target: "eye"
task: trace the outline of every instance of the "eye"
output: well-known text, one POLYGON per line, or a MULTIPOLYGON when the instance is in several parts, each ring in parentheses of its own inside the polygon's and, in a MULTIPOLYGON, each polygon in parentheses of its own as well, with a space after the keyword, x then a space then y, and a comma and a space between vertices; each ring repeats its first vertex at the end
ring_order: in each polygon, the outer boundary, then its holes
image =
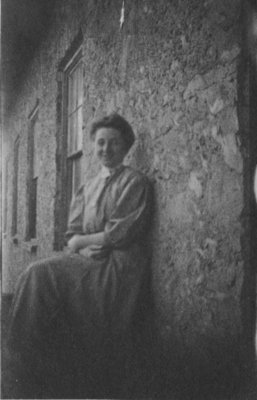
POLYGON ((104 144, 104 139, 99 139, 97 142, 97 143, 101 148, 104 144))

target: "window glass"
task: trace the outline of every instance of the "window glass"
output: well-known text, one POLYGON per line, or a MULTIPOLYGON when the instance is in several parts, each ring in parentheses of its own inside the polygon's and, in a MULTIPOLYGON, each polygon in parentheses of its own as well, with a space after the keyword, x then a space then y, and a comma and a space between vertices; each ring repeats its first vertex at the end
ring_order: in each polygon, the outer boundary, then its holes
POLYGON ((56 151, 58 167, 56 172, 57 176, 56 183, 56 190, 54 214, 55 218, 55 225, 54 242, 53 246, 55 250, 61 250, 66 243, 65 234, 67 226, 70 202, 73 196, 81 185, 82 181, 83 151, 83 73, 84 64, 82 58, 82 35, 79 33, 62 61, 60 61, 60 65, 57 76, 58 84, 58 99, 62 99, 57 104, 58 125, 56 141, 57 145, 56 151))
POLYGON ((82 113, 83 91, 83 77, 82 62, 80 61, 67 73, 68 85, 68 117, 68 155, 70 156, 78 151, 82 150, 82 113))
POLYGON ((67 69, 66 73, 67 89, 67 143, 67 158, 68 196, 68 204, 81 183, 81 163, 83 139, 83 85, 83 65, 80 52, 78 53, 67 69))
POLYGON ((18 185, 19 165, 19 138, 15 141, 14 148, 14 153, 13 180, 13 190, 12 217, 12 235, 16 235, 17 231, 17 224, 18 204, 18 185))
POLYGON ((79 188, 81 184, 81 157, 74 159, 73 164, 73 193, 77 193, 76 192, 79 188))
POLYGON ((39 161, 38 157, 39 147, 39 140, 38 136, 39 132, 39 124, 37 118, 36 119, 34 122, 33 133, 33 139, 32 137, 33 145, 33 149, 32 153, 33 161, 33 174, 32 174, 34 178, 38 177, 39 173, 39 161))
POLYGON ((28 206, 27 215, 26 236, 26 240, 36 238, 37 206, 37 199, 39 168, 39 132, 38 109, 37 105, 34 111, 29 119, 28 142, 28 157, 29 163, 28 168, 27 191, 27 208, 28 206))
POLYGON ((8 203, 8 196, 9 184, 8 186, 9 179, 8 181, 9 173, 9 167, 8 160, 6 160, 5 165, 5 172, 4 177, 5 175, 4 182, 4 202, 3 219, 4 217, 3 226, 3 232, 5 233, 7 230, 7 221, 8 203))

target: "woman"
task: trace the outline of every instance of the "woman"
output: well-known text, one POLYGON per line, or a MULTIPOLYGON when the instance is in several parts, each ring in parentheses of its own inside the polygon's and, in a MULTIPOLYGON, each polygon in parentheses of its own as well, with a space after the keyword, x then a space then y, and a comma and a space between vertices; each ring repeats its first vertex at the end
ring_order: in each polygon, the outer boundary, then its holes
MULTIPOLYGON (((67 235, 69 254, 65 254, 33 263, 21 276, 16 292, 12 308, 9 347, 20 356, 30 379, 29 391, 31 391, 31 376, 40 392, 36 393, 37 397, 45 397, 45 390, 55 386, 57 397, 86 397, 83 391, 91 388, 91 397, 97 397, 96 389, 104 386, 107 371, 113 371, 112 366, 118 363, 116 355, 124 350, 124 345, 128 343, 128 332, 131 325, 139 294, 149 260, 145 238, 151 213, 152 196, 148 179, 142 174, 123 164, 124 158, 135 141, 133 130, 126 120, 117 114, 111 114, 93 124, 90 132, 95 154, 102 167, 99 174, 80 188, 71 205, 67 235), (74 386, 81 389, 81 382, 85 382, 85 387, 74 393, 74 386), (61 380, 62 393, 57 385, 61 380)), ((24 376, 17 379, 23 382, 27 380, 24 376)), ((54 393, 50 391, 49 396, 54 397, 54 393)))

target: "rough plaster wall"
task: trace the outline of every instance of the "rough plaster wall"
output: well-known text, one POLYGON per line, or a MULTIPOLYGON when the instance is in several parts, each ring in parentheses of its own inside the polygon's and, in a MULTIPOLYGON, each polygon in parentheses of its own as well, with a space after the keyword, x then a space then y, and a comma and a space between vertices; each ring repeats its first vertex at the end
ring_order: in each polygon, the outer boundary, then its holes
POLYGON ((120 110, 137 127, 138 141, 129 161, 144 170, 155 181, 156 209, 154 236, 153 269, 155 296, 155 303, 163 337, 172 337, 196 349, 208 347, 210 340, 220 342, 221 338, 226 342, 240 333, 240 293, 243 266, 240 243, 241 228, 239 219, 242 208, 242 161, 237 142, 238 123, 236 109, 236 72, 239 49, 235 39, 235 23, 238 16, 238 3, 219 4, 195 2, 156 3, 146 2, 130 12, 134 18, 125 35, 114 43, 107 37, 98 37, 86 50, 85 59, 99 59, 96 65, 86 66, 86 80, 91 90, 88 99, 95 96, 94 114, 100 114, 104 111, 120 110))
MULTIPOLYGON (((23 90, 17 98, 15 109, 11 113, 7 128, 9 142, 12 134, 13 141, 19 134, 20 138, 18 194, 18 229, 15 245, 11 233, 12 187, 12 181, 10 178, 9 193, 8 221, 10 221, 4 245, 4 255, 3 259, 4 265, 3 277, 4 291, 12 292, 17 281, 18 276, 29 262, 37 258, 51 254, 52 250, 54 222, 53 213, 55 190, 55 154, 56 144, 55 135, 56 117, 55 113, 56 89, 57 85, 56 80, 56 72, 54 68, 46 68, 49 61, 49 57, 41 58, 46 55, 42 52, 37 54, 37 56, 33 63, 28 67, 27 78, 23 85, 23 90), (26 199, 27 159, 27 152, 29 121, 28 117, 37 104, 37 100, 39 100, 38 127, 39 131, 38 138, 38 158, 39 166, 37 212, 37 239, 30 242, 25 241, 27 214, 26 199), (34 254, 31 253, 32 244, 37 246, 37 252, 34 254)), ((12 144, 10 143, 10 171, 12 171, 13 159, 12 144)))
MULTIPOLYGON (((108 1, 88 2, 66 0, 59 3, 53 27, 28 73, 28 78, 16 105, 16 112, 20 118, 12 117, 10 128, 14 133, 21 133, 21 151, 24 158, 20 162, 21 179, 19 183, 19 225, 20 241, 17 247, 10 244, 11 254, 8 263, 10 289, 30 257, 26 245, 22 243, 25 223, 24 215, 27 118, 39 97, 41 136, 40 156, 41 168, 39 185, 38 226, 38 257, 52 253, 53 233, 53 213, 55 186, 55 158, 56 102, 57 90, 56 75, 57 67, 81 27, 84 35, 83 52, 85 66, 84 89, 84 128, 86 134, 92 119, 112 110, 120 111, 133 125, 137 134, 136 145, 128 159, 129 163, 145 171, 155 184, 156 208, 153 232, 153 286, 158 328, 164 342, 191 349, 198 357, 210 358, 221 344, 232 342, 240 333, 240 294, 243 271, 243 264, 240 240, 242 231, 240 217, 243 205, 242 190, 242 161, 237 140, 238 124, 236 107, 237 63, 239 52, 236 34, 238 30, 239 1, 159 1, 125 2, 125 21, 121 31, 119 25, 121 2, 108 1)), ((84 143, 85 177, 96 169, 87 135, 85 134, 84 143)))

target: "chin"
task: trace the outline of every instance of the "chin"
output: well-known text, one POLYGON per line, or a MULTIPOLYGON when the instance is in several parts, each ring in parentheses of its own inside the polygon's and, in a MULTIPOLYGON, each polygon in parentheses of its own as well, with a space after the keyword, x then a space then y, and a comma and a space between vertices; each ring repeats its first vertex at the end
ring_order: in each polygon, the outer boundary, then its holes
POLYGON ((114 164, 110 161, 101 161, 102 166, 104 166, 108 168, 113 168, 117 165, 115 164, 114 164))
POLYGON ((115 168, 123 162, 123 160, 119 160, 118 163, 116 160, 104 158, 100 158, 99 160, 102 166, 106 167, 107 168, 115 168))

